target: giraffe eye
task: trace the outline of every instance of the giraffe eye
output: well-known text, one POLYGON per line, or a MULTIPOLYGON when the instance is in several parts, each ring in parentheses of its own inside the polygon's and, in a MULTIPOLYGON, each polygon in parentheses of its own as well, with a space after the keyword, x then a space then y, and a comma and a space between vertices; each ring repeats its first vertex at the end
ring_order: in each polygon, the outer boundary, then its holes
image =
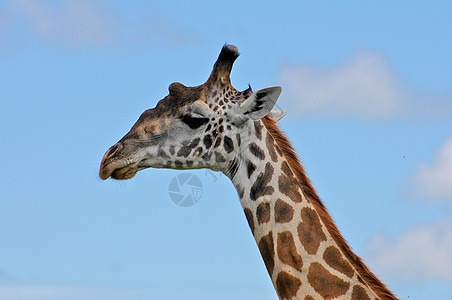
POLYGON ((181 121, 188 125, 191 129, 196 129, 205 124, 209 121, 209 118, 206 118, 201 116, 197 117, 199 116, 194 117, 194 116, 187 114, 185 114, 180 116, 181 121))

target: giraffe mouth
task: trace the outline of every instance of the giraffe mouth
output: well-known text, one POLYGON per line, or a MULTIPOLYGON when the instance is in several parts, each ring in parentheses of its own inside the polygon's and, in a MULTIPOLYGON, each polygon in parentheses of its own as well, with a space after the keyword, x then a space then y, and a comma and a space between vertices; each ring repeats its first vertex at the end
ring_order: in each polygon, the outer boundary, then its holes
POLYGON ((109 177, 116 180, 127 180, 133 178, 136 174, 137 173, 142 170, 148 168, 148 166, 141 165, 137 164, 139 165, 130 166, 114 169, 111 173, 109 177))
POLYGON ((136 174, 138 172, 149 167, 149 166, 141 162, 135 162, 133 163, 116 163, 112 165, 106 165, 102 164, 101 169, 99 174, 101 179, 105 180, 111 177, 112 179, 119 180, 127 180, 133 178, 136 174))
POLYGON ((112 179, 121 180, 125 180, 133 178, 139 170, 138 167, 122 167, 124 168, 114 169, 110 176, 112 179))

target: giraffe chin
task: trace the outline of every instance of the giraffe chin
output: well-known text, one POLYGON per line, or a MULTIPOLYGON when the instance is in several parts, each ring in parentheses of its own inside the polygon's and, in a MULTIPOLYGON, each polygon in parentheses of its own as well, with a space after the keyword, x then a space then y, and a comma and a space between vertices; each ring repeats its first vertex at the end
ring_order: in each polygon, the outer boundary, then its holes
POLYGON ((148 168, 148 166, 140 165, 135 165, 131 166, 128 166, 121 168, 116 169, 112 172, 110 176, 112 179, 119 180, 127 180, 133 178, 136 174, 137 172, 142 170, 148 168))
POLYGON ((130 168, 128 167, 123 168, 114 170, 110 176, 112 179, 121 180, 127 180, 133 178, 140 169, 138 167, 134 167, 130 168))

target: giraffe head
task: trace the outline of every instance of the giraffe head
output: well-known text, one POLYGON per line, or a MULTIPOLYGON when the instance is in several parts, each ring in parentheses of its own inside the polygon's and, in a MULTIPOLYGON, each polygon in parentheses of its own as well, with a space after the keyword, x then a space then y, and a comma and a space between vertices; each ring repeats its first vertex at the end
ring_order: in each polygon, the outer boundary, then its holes
POLYGON ((159 101, 156 107, 145 111, 127 134, 117 143, 108 150, 102 159, 99 175, 104 180, 110 177, 117 179, 130 179, 139 171, 150 167, 157 168, 189 169, 196 168, 208 168, 227 173, 237 166, 231 165, 246 131, 242 128, 252 120, 258 120, 269 114, 276 102, 281 92, 281 87, 266 88, 253 93, 250 87, 241 93, 231 85, 230 74, 234 62, 239 55, 236 46, 228 45, 223 47, 209 78, 203 85, 188 88, 180 83, 172 83, 169 87, 169 95, 159 101))

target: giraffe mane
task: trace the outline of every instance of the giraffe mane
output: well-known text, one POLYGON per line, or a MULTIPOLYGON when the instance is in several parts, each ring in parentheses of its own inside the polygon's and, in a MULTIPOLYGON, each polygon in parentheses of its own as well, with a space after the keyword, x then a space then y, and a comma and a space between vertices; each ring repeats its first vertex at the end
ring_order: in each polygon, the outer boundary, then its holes
POLYGON ((316 192, 305 172, 295 151, 289 140, 283 132, 279 128, 275 121, 268 115, 262 119, 262 120, 267 129, 274 139, 285 157, 290 167, 296 176, 304 194, 308 200, 314 207, 322 221, 325 225, 329 233, 340 248, 343 253, 359 274, 363 279, 376 294, 380 299, 397 299, 377 277, 370 270, 364 263, 360 257, 355 254, 342 236, 322 201, 316 192))

